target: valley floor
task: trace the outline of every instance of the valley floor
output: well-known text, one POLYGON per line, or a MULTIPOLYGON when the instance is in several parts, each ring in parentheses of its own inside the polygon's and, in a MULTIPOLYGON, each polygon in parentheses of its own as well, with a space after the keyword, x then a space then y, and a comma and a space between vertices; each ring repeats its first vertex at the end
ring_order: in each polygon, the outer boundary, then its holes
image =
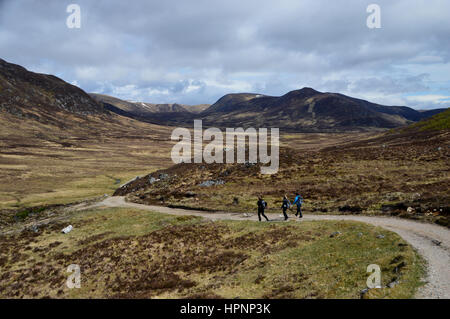
POLYGON ((10 135, 13 129, 6 126, 1 129, 0 172, 0 267, 0 297, 9 298, 96 298, 212 298, 359 298, 360 291, 366 287, 368 264, 381 265, 383 285, 395 283, 395 287, 371 290, 364 296, 372 298, 449 297, 449 230, 431 223, 449 226, 449 134, 426 135, 410 143, 408 137, 392 138, 380 137, 368 140, 368 134, 287 134, 282 137, 281 168, 277 176, 260 176, 258 167, 213 165, 172 166, 170 134, 173 128, 143 125, 131 130, 119 130, 108 126, 98 135, 90 137, 89 131, 48 133, 43 126, 10 135), (274 220, 279 215, 282 196, 286 193, 290 196, 299 189, 305 199, 306 220, 299 223, 290 222, 254 223, 255 196, 262 193, 270 204, 269 212, 274 220), (122 197, 110 197, 125 181, 151 173, 168 175, 168 179, 153 185, 148 185, 149 175, 132 183, 138 190, 122 194, 134 203, 125 202, 122 197), (69 264, 80 264, 84 276, 82 289, 69 290, 65 287, 69 264), (427 284, 417 292, 424 274, 424 259, 428 262, 427 284), (200 186, 201 182, 222 179, 225 184, 209 187, 200 186), (428 222, 421 223, 404 219, 362 216, 362 215, 403 217, 428 222), (61 229, 71 223, 75 229, 67 235, 61 234, 61 229), (191 210, 178 210, 167 206, 185 207, 191 210), (193 209, 219 211, 213 214, 193 209))

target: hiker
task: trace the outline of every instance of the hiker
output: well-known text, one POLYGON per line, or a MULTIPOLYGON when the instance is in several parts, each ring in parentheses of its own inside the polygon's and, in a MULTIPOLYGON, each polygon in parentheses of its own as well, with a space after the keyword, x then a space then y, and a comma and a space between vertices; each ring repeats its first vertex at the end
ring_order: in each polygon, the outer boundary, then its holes
POLYGON ((263 200, 262 196, 258 196, 258 200, 257 204, 258 208, 258 216, 260 223, 261 221, 261 214, 268 222, 269 220, 265 214, 264 213, 265 208, 267 207, 267 203, 263 200))
POLYGON ((282 206, 281 206, 285 220, 285 221, 288 220, 288 216, 286 212, 289 207, 290 209, 291 204, 287 197, 287 195, 285 195, 283 199, 282 206))
POLYGON ((297 205, 297 211, 295 215, 295 216, 299 216, 297 217, 302 218, 301 206, 303 202, 303 200, 302 196, 298 193, 296 193, 296 195, 295 199, 293 203, 293 205, 297 205))

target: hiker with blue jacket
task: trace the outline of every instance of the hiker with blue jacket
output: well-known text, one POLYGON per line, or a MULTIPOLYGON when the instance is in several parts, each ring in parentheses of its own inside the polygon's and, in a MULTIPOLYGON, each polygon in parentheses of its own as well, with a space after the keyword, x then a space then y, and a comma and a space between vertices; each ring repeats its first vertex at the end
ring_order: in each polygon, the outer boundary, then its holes
POLYGON ((265 208, 267 207, 267 203, 263 200, 262 196, 258 196, 258 200, 257 204, 258 208, 258 216, 260 223, 261 221, 261 214, 268 222, 269 220, 265 214, 264 213, 265 208))
POLYGON ((295 215, 295 216, 299 216, 297 217, 302 218, 301 205, 303 204, 303 200, 302 196, 298 193, 296 193, 296 195, 295 199, 293 203, 295 205, 297 205, 297 211, 295 215))
POLYGON ((290 209, 291 204, 287 197, 287 195, 285 195, 282 202, 282 206, 281 206, 285 220, 285 221, 288 220, 288 216, 286 212, 289 207, 290 209))

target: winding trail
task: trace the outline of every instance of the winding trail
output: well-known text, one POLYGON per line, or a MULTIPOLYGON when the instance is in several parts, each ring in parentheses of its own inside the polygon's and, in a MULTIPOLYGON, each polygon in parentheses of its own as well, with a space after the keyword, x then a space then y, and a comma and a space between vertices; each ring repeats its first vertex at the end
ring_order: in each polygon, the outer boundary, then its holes
MULTIPOLYGON (((446 228, 436 225, 403 219, 388 217, 355 216, 351 215, 305 215, 302 220, 350 220, 363 222, 382 227, 396 233, 409 243, 425 258, 428 263, 428 270, 425 280, 427 284, 419 289, 416 298, 450 299, 450 231, 446 228), (438 245, 432 241, 442 242, 438 245)), ((124 197, 109 197, 91 207, 126 207, 159 212, 174 215, 192 215, 214 220, 257 220, 256 214, 250 214, 223 212, 208 212, 192 210, 169 208, 169 207, 145 205, 126 202, 124 197)))

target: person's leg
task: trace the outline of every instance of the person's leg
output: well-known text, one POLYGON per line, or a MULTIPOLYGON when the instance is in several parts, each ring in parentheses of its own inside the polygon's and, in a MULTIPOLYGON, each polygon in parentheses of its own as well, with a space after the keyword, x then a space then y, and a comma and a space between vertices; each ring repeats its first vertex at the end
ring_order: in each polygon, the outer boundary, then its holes
POLYGON ((262 211, 262 216, 267 220, 265 221, 269 221, 268 217, 265 215, 264 211, 262 211))
POLYGON ((258 218, 261 223, 261 212, 262 211, 258 210, 258 218))
POLYGON ((283 209, 283 214, 286 221, 288 218, 288 216, 286 212, 286 209, 283 209))
POLYGON ((301 209, 301 205, 299 205, 298 208, 299 218, 300 218, 304 217, 302 215, 301 209))
POLYGON ((295 217, 299 216, 298 215, 298 204, 297 207, 297 211, 295 213, 295 217))

